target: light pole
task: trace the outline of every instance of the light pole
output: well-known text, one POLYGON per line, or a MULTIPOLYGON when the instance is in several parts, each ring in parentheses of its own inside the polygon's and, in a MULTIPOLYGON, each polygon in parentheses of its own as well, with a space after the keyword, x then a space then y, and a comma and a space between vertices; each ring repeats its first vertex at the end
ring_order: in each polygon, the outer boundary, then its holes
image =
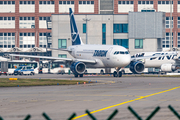
POLYGON ((87 21, 90 21, 92 19, 88 19, 86 14, 86 18, 83 18, 84 21, 86 21, 86 44, 88 44, 87 35, 87 21))
MULTIPOLYGON (((172 51, 172 0, 170 0, 170 51, 172 51)), ((173 43, 174 43, 174 42, 173 41, 173 43)))

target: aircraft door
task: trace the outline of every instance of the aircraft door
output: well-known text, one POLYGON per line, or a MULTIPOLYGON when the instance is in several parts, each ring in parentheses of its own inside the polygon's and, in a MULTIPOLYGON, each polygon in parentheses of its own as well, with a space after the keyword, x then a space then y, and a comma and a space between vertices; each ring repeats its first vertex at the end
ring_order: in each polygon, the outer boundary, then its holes
POLYGON ((110 55, 112 51, 113 47, 112 47, 108 49, 107 58, 107 60, 110 60, 110 55))
POLYGON ((74 48, 71 49, 72 51, 71 55, 75 58, 76 58, 75 53, 76 55, 76 52, 74 48))

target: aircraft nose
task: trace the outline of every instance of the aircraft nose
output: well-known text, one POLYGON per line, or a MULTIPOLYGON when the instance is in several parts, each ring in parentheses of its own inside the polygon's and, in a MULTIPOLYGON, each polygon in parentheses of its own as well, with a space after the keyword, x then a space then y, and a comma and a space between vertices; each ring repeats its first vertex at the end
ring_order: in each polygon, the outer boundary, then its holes
POLYGON ((131 57, 128 53, 128 55, 124 56, 122 62, 123 65, 125 66, 129 65, 131 60, 131 57))

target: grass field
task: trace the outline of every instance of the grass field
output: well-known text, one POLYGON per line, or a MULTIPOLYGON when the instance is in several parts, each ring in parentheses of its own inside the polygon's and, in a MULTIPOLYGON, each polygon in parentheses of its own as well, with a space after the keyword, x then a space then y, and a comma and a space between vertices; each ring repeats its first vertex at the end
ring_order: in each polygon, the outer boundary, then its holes
POLYGON ((81 84, 82 84, 86 81, 74 80, 64 80, 48 79, 23 79, 23 78, 16 80, 9 80, 9 78, 0 78, 0 87, 7 87, 22 86, 40 86, 55 85, 72 85, 77 84, 77 82, 81 84))

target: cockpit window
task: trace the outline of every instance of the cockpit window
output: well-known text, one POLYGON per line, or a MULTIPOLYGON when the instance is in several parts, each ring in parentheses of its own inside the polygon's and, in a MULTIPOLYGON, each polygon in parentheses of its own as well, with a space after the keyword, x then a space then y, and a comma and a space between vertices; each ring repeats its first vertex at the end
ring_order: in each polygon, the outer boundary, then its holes
POLYGON ((116 52, 116 50, 114 53, 115 56, 116 52))
POLYGON ((117 54, 119 54, 119 51, 117 51, 117 54))
POLYGON ((120 54, 124 54, 126 52, 120 51, 120 54))
POLYGON ((125 51, 125 54, 129 54, 129 52, 127 51, 125 51))

